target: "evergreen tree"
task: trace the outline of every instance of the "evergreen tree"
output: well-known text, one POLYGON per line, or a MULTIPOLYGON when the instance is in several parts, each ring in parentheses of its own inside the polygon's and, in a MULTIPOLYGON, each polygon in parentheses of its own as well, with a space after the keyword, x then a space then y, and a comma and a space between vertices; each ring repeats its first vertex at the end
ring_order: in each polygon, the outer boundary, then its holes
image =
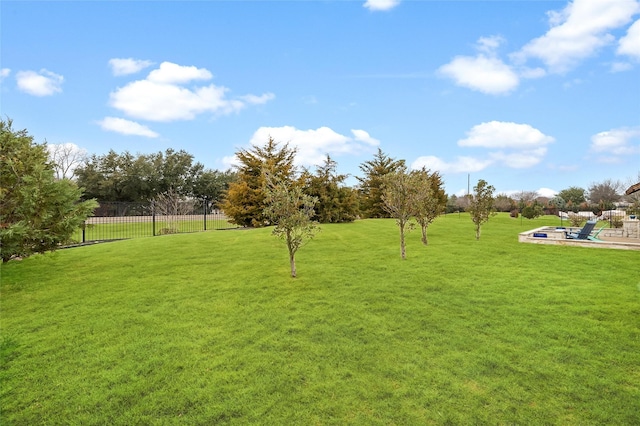
POLYGON ((315 209, 315 213, 313 220, 322 223, 332 223, 351 222, 355 220, 358 214, 358 201, 357 194, 353 189, 343 185, 347 175, 343 175, 337 174, 337 163, 327 155, 324 163, 316 168, 315 174, 311 174, 308 170, 304 171, 301 177, 304 192, 309 195, 318 199, 315 209))
POLYGON ((544 215, 544 210, 542 205, 538 201, 534 200, 534 201, 528 204, 521 209, 522 216, 528 219, 533 219, 544 215))
POLYGON ((364 177, 357 177, 360 184, 359 187, 361 212, 364 217, 373 218, 386 218, 391 217, 386 209, 382 198, 384 181, 385 176, 404 169, 405 165, 405 160, 395 160, 387 155, 379 148, 373 160, 367 161, 360 165, 360 170, 364 173, 364 177))
POLYGON ((70 241, 72 234, 93 211, 97 205, 93 200, 80 202, 82 192, 75 183, 67 179, 56 180, 54 164, 49 161, 46 145, 35 144, 26 130, 14 131, 12 127, 12 121, 0 121, 0 203, 0 234, 1 256, 4 262, 16 257, 21 257, 56 249, 62 244, 70 241))
POLYGON ((253 227, 265 226, 269 222, 264 213, 265 205, 265 173, 269 173, 274 179, 288 183, 292 183, 295 172, 294 162, 296 150, 288 147, 288 143, 281 147, 270 137, 264 147, 255 146, 250 149, 241 149, 235 154, 241 165, 236 166, 237 174, 237 180, 229 184, 229 188, 226 192, 222 207, 226 215, 230 218, 231 222, 242 226, 253 227))

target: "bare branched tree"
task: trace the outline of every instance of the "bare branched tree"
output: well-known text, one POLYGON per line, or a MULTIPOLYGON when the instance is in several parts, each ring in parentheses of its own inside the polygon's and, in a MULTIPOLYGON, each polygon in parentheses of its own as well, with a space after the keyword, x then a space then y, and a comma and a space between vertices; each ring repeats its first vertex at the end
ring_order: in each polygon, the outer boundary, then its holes
POLYGON ((588 198, 592 204, 599 204, 604 209, 611 209, 614 203, 620 200, 623 189, 623 185, 620 181, 609 179, 607 179, 601 182, 593 183, 588 189, 588 198))
POLYGON ((192 214, 194 209, 195 204, 193 200, 187 198, 177 193, 173 188, 167 191, 159 194, 151 200, 151 206, 156 216, 161 216, 167 226, 161 229, 161 234, 169 234, 179 232, 179 228, 180 216, 192 214))
POLYGON ((519 208, 521 209, 528 205, 532 204, 539 196, 538 191, 527 191, 523 190, 518 193, 514 194, 513 197, 518 203, 519 208))
POLYGON ((75 176, 75 169, 86 161, 87 157, 87 151, 72 143, 64 143, 62 144, 47 144, 47 148, 51 162, 53 163, 56 179, 73 179, 75 176))

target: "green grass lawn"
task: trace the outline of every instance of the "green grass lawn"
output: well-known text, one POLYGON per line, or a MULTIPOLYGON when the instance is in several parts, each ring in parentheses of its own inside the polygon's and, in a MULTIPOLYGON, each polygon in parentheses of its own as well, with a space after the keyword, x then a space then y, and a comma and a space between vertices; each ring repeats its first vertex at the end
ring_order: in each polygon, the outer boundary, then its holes
POLYGON ((63 250, 1 266, 0 417, 2 425, 71 424, 366 424, 529 424, 640 425, 640 254, 632 251, 526 244, 517 243, 517 232, 560 221, 552 217, 521 221, 501 214, 484 226, 478 242, 469 215, 440 217, 429 229, 429 246, 421 246, 419 229, 408 234, 407 260, 401 261, 397 228, 392 220, 367 220, 349 224, 323 225, 321 233, 298 252, 298 279, 291 279, 285 244, 270 235, 270 229, 218 231, 137 239, 63 250))

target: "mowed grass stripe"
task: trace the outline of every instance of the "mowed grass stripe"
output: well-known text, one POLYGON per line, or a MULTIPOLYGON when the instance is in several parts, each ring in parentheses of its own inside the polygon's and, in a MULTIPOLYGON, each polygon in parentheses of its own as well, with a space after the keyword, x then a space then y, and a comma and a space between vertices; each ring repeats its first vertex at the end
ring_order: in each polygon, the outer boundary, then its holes
POLYGON ((397 228, 392 220, 366 220, 348 224, 323 225, 321 233, 298 252, 298 279, 290 279, 286 247, 266 229, 221 231, 145 238, 71 249, 6 264, 2 266, 1 415, 4 424, 80 423, 85 424, 424 424, 510 423, 529 424, 640 424, 640 279, 638 252, 517 244, 517 232, 559 221, 551 216, 527 222, 500 215, 483 227, 481 241, 475 241, 473 226, 467 215, 452 215, 438 219, 429 229, 429 246, 422 246, 418 229, 408 234, 407 260, 401 261, 397 228))

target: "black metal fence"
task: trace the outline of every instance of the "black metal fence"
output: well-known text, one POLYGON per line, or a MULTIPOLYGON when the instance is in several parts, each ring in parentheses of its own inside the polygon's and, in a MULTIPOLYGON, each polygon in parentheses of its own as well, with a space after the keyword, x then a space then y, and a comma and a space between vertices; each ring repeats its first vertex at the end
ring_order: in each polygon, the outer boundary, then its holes
POLYGON ((92 217, 88 218, 74 236, 75 241, 84 243, 94 241, 100 241, 135 238, 180 233, 186 233, 213 230, 238 228, 238 225, 231 224, 223 212, 212 208, 211 204, 206 200, 192 200, 166 205, 161 205, 150 203, 100 202, 92 217))

